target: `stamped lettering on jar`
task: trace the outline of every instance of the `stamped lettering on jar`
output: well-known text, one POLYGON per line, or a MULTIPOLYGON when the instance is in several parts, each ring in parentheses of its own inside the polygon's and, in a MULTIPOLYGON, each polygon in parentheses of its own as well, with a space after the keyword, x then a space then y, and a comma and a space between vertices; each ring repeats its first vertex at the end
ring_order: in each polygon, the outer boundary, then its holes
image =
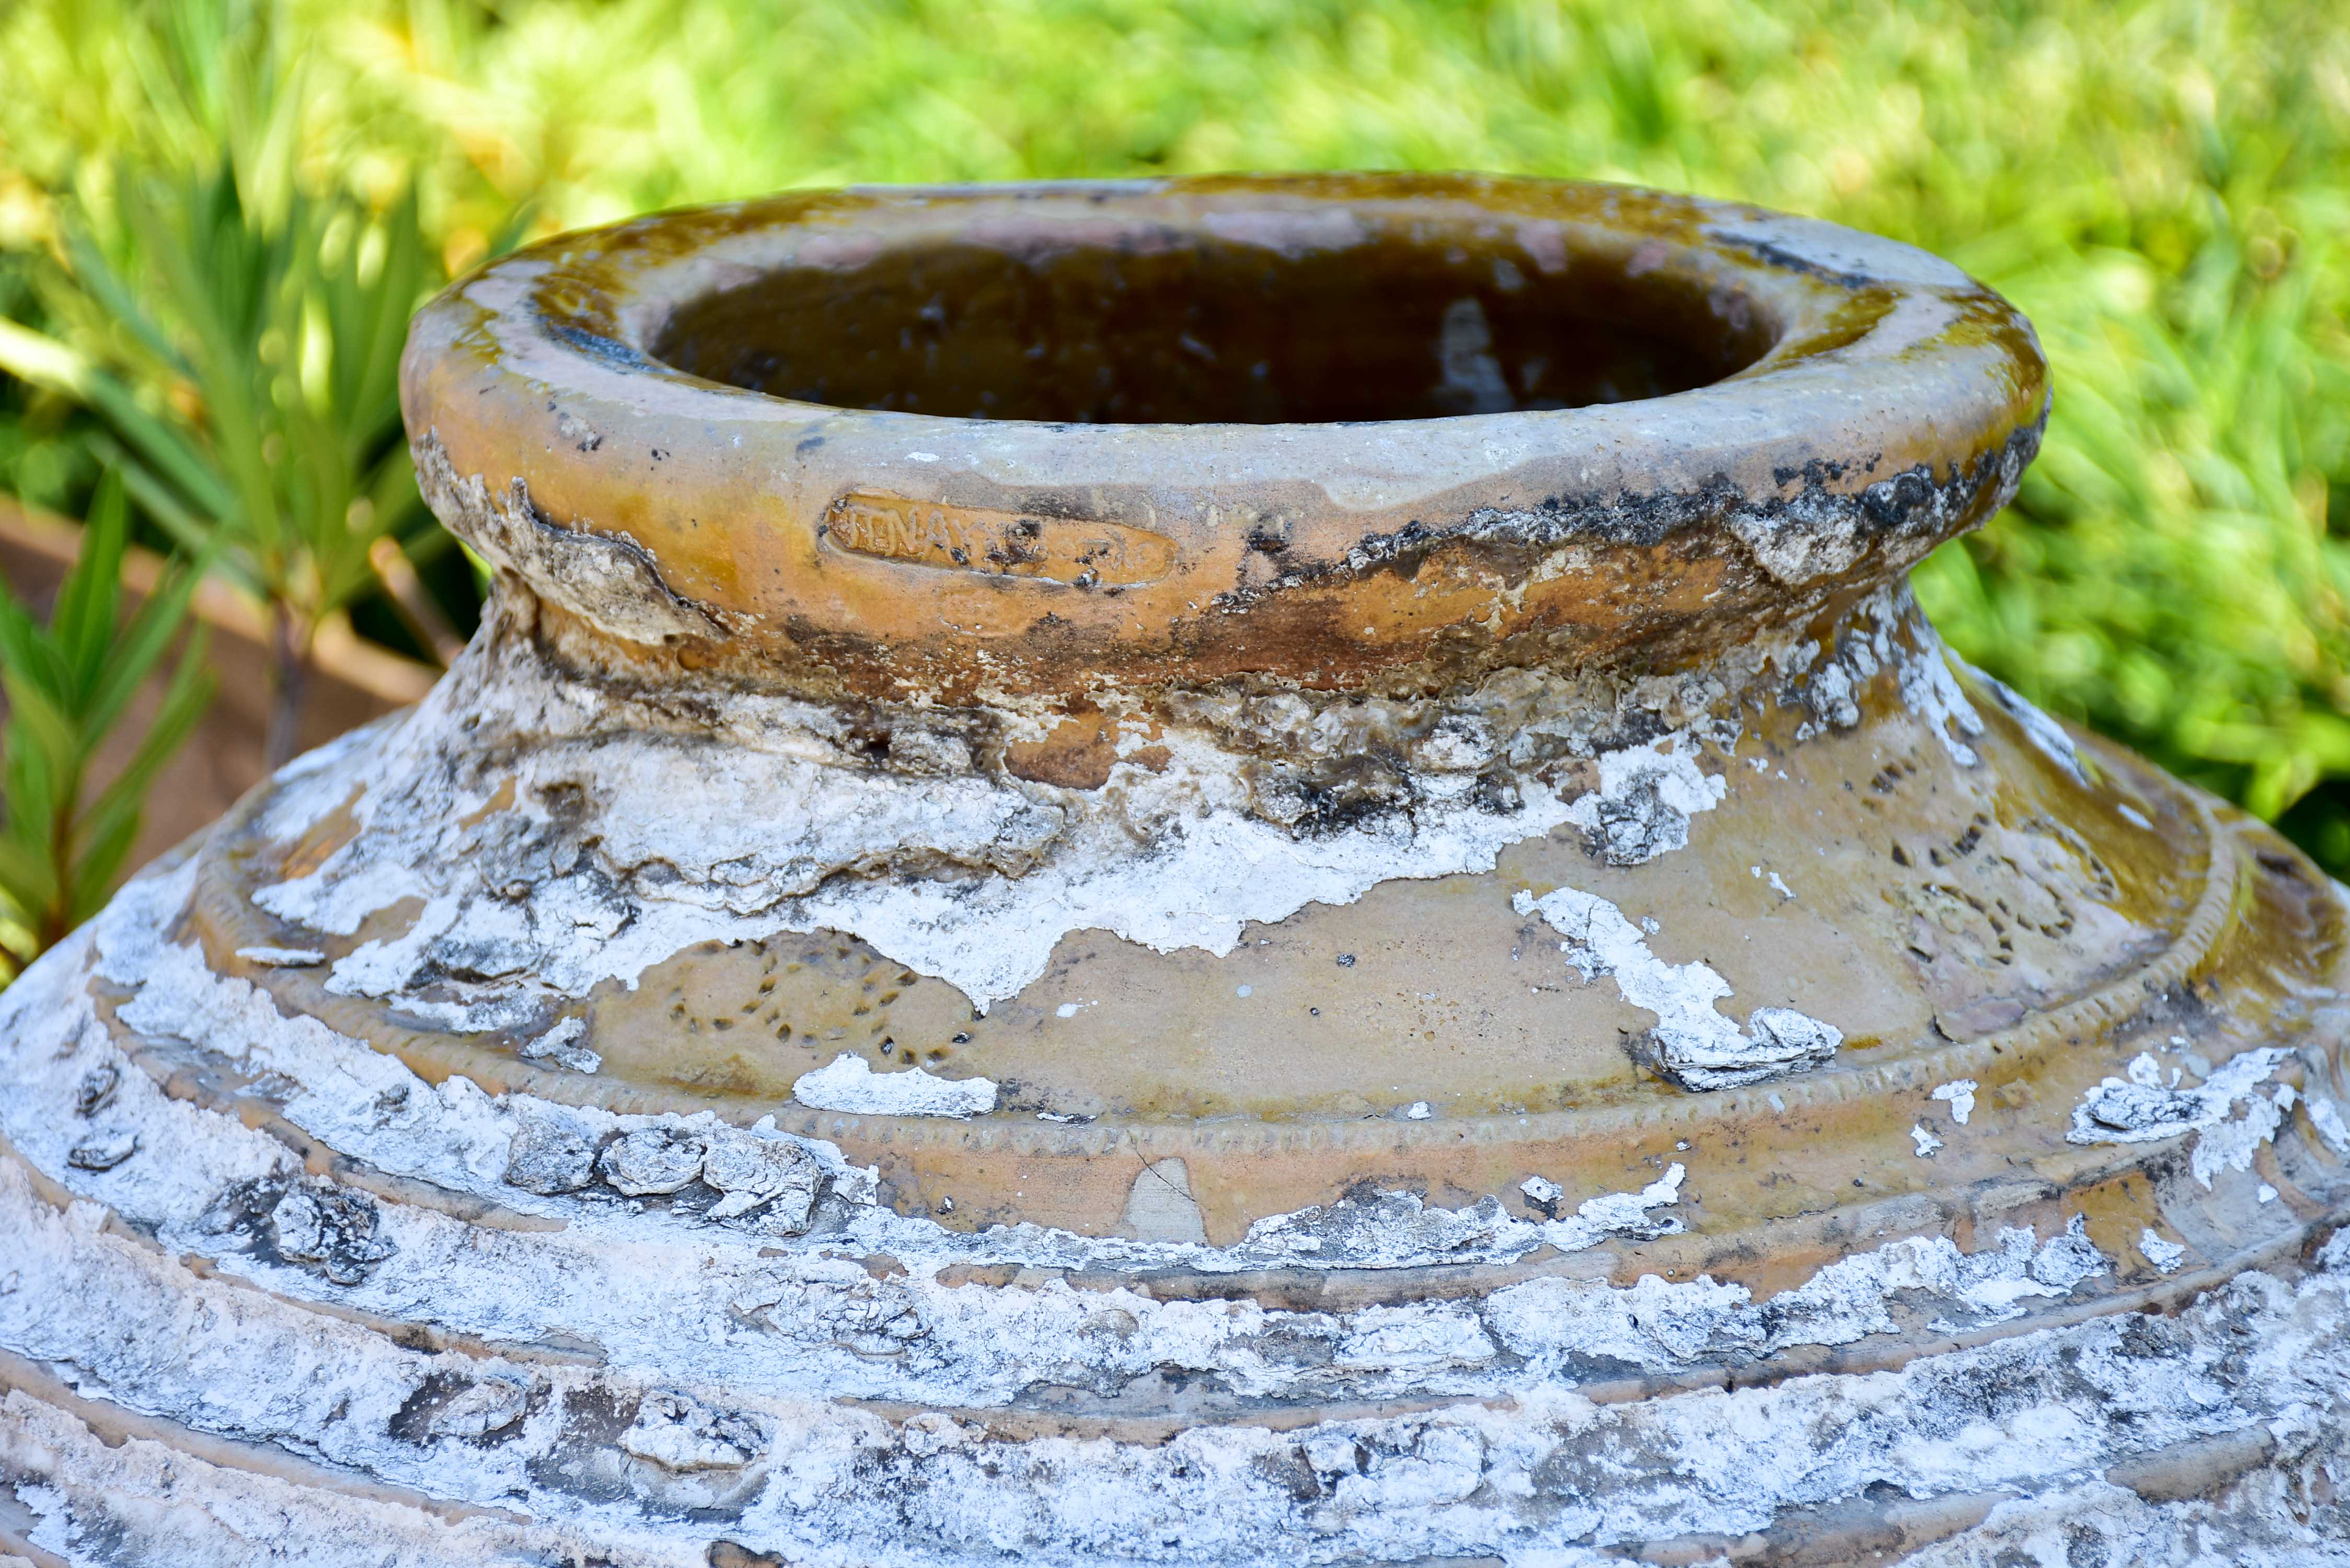
POLYGON ((1111 522, 1069 519, 917 501, 864 491, 851 491, 837 497, 827 509, 819 535, 844 552, 921 566, 1043 581, 1082 587, 1135 586, 1166 576, 1174 562, 1174 543, 1161 535, 1111 522))

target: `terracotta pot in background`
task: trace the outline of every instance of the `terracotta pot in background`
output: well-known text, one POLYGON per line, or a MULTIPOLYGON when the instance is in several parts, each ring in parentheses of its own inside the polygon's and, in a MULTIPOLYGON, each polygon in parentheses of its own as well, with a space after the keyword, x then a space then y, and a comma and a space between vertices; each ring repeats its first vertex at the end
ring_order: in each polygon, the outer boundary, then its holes
MULTIPOLYGON (((218 691, 204 722, 156 782, 129 866, 132 872, 217 819, 262 777, 268 718, 266 630, 260 610, 216 580, 198 588, 192 617, 208 629, 218 691)), ((322 631, 317 649, 317 671, 305 707, 300 745, 306 750, 418 700, 431 689, 434 670, 355 637, 339 622, 322 631)), ((16 595, 43 615, 78 553, 81 531, 69 523, 0 497, 0 574, 16 595)), ((164 687, 162 677, 151 681, 99 756, 100 781, 111 777, 137 745, 164 687)), ((125 587, 139 597, 155 582, 161 565, 151 553, 134 549, 126 564, 125 587)))

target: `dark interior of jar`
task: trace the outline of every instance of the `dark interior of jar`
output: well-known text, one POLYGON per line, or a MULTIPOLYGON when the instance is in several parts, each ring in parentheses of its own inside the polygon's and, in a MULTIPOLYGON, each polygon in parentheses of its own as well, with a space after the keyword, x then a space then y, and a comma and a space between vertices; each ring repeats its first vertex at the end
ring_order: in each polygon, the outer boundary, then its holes
POLYGON ((678 309, 651 351, 688 373, 773 395, 837 407, 1046 422, 1315 422, 1409 419, 1581 406, 1657 397, 1715 382, 1750 365, 1770 348, 1772 327, 1741 300, 1723 301, 1667 266, 1633 273, 1614 258, 1579 256, 1551 243, 1538 258, 1512 238, 1372 232, 1342 248, 1276 247, 1185 231, 1141 229, 1075 242, 1049 232, 889 247, 857 265, 786 267, 678 309))

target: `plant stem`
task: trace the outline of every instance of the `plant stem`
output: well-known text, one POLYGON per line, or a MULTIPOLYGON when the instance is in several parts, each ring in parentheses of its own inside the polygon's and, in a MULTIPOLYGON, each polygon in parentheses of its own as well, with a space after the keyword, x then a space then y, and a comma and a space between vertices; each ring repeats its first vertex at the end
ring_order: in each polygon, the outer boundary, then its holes
POLYGON ((298 743, 298 731, 309 680, 316 625, 281 599, 271 600, 271 713, 265 762, 271 774, 293 759, 298 743))
POLYGON ((376 538, 369 547, 369 560, 402 621, 418 642, 445 670, 466 646, 423 584, 398 542, 388 535, 376 538))

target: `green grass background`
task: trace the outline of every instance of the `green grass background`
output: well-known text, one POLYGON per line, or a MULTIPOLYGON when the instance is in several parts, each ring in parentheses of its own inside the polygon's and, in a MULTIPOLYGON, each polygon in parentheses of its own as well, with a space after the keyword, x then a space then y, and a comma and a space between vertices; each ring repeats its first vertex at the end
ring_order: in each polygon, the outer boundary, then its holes
MULTIPOLYGON (((0 310, 31 320, 40 309, 26 280, 55 247, 59 213, 77 202, 102 214, 114 170, 294 139, 304 179, 388 202, 412 178, 450 265, 475 260, 518 205, 532 233, 791 185, 1288 168, 1463 168, 1637 182, 1810 213, 1921 244, 1993 284, 2033 317, 2055 367, 2056 404, 2043 453, 2010 513, 1925 566, 1919 592, 1955 647, 2051 710, 2088 723, 2275 820, 2338 871, 2350 862, 2350 7, 2339 0, 2013 4, 1574 0, 1467 3, 1097 0, 356 0, 347 4, 8 0, 0 17, 0 310), (210 58, 199 26, 258 28, 290 88, 290 113, 256 118, 235 70, 187 74, 174 60, 210 58)), ((0 389, 0 485, 71 510, 96 476, 78 415, 14 385, 0 389)))

